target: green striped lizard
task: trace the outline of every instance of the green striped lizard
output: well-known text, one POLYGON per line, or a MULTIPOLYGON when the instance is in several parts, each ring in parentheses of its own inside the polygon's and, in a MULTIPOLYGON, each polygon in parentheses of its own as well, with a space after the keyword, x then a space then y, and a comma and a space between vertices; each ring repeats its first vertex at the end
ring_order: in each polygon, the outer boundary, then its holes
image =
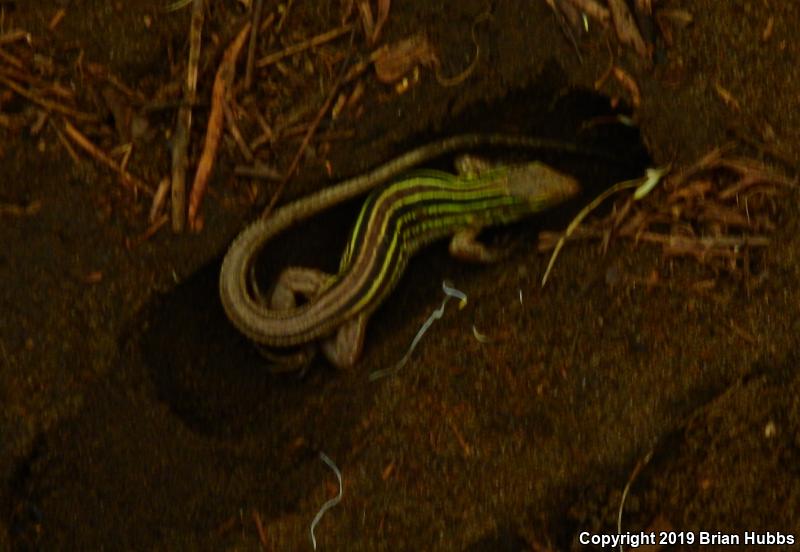
POLYGON ((455 136, 417 148, 364 175, 334 185, 279 209, 266 219, 262 218, 245 228, 232 243, 223 261, 219 280, 221 302, 227 315, 236 328, 255 342, 270 347, 294 347, 320 340, 325 355, 337 368, 351 367, 360 357, 367 320, 397 284, 411 255, 431 241, 451 236, 450 253, 462 258, 485 262, 493 261, 497 256, 474 239, 481 228, 511 223, 560 203, 576 195, 579 189, 578 181, 539 162, 493 168, 474 175, 460 176, 438 171, 414 171, 385 186, 379 185, 421 163, 448 153, 477 147, 500 146, 558 150, 586 154, 587 150, 576 145, 552 140, 500 134, 467 134, 455 136), (366 201, 352 231, 337 274, 330 275, 314 269, 288 268, 282 273, 268 306, 258 293, 253 268, 258 253, 267 242, 286 229, 331 207, 371 190, 371 194, 366 201), (296 307, 295 294, 301 294, 309 300, 296 307))

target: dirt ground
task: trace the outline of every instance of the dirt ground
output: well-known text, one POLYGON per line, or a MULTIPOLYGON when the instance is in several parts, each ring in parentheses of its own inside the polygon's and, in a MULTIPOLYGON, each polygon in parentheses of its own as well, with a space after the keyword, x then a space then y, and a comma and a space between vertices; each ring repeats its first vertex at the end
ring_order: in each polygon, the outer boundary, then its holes
MULTIPOLYGON (((203 232, 175 235, 166 227, 144 240, 150 199, 121 187, 118 176, 82 155, 74 161, 49 123, 37 133, 0 124, 0 204, 41 206, 26 213, 0 210, 0 550, 310 550, 310 524, 321 505, 339 491, 334 473, 319 457, 323 452, 342 470, 343 498, 315 526, 317 545, 323 550, 579 550, 581 534, 663 532, 681 540, 711 534, 744 539, 746 532, 800 539, 800 289, 800 211, 795 190, 778 195, 770 244, 751 258, 746 270, 727 271, 687 258, 665 257, 657 246, 612 239, 605 253, 596 240, 567 244, 545 289, 538 284, 549 259, 534 244, 540 227, 564 228, 573 208, 498 234, 515 245, 509 260, 486 267, 466 266, 448 258, 442 245, 415 256, 398 288, 370 322, 364 356, 353 371, 339 373, 320 359, 302 376, 269 374, 262 356, 228 324, 216 295, 219 264, 228 242, 274 193, 275 183, 259 184, 253 202, 248 181, 233 176, 237 147, 226 137, 205 205, 203 232), (397 362, 426 318, 441 302, 441 281, 447 277, 470 297, 462 311, 451 304, 399 373, 372 383, 367 374, 397 362), (473 326, 490 338, 484 344, 473 335, 473 326)), ((480 55, 470 76, 454 86, 442 86, 427 67, 403 94, 367 74, 361 103, 323 126, 335 138, 315 140, 283 197, 285 202, 367 169, 431 137, 468 129, 519 131, 573 140, 586 119, 607 113, 615 100, 630 114, 631 92, 612 77, 595 86, 611 57, 637 82, 642 99, 633 113, 640 132, 602 128, 588 133, 592 143, 609 146, 619 160, 601 162, 550 153, 545 160, 580 177, 588 192, 640 173, 645 165, 689 164, 725 142, 795 179, 800 151, 798 3, 768 0, 654 2, 659 10, 685 10, 693 19, 685 26, 673 24, 669 45, 660 33, 650 65, 598 28, 570 43, 544 0, 463 2, 394 2, 380 41, 388 44, 423 30, 438 52, 443 75, 456 75, 474 60, 473 22, 489 8, 492 16, 474 25, 480 55)), ((31 32, 36 50, 62 69, 61 83, 76 92, 86 112, 103 105, 97 81, 80 70, 81 64, 98 63, 146 95, 184 76, 190 9, 164 14, 162 1, 0 0, 3 28, 31 32), (48 26, 60 7, 65 17, 52 31, 48 26)), ((332 74, 314 66, 348 51, 347 35, 320 50, 255 75, 267 83, 292 82, 296 100, 263 85, 257 96, 266 111, 300 109, 299 122, 309 122, 322 104, 332 74)), ((345 206, 291 233, 264 254, 268 265, 292 262, 334 270, 356 206, 345 206)), ((199 154, 213 76, 223 50, 246 19, 240 2, 216 2, 207 15, 191 153, 199 154)), ((131 158, 131 169, 153 184, 169 171, 169 140, 175 109, 148 112, 150 131, 131 158)), ((286 44, 338 27, 343 2, 294 1, 285 21, 286 44)), ((0 81, 0 115, 37 113, 0 81)), ((300 142, 298 137, 279 143, 268 162, 286 169, 300 142)), ((370 51, 359 34, 353 47, 362 54, 370 51)), ((265 1, 264 13, 279 13, 274 2, 265 1)))

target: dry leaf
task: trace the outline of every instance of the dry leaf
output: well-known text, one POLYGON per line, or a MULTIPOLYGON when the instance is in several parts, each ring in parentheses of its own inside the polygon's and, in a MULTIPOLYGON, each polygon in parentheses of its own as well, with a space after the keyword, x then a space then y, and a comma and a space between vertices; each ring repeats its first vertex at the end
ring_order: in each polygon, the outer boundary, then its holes
POLYGON ((419 65, 429 66, 437 62, 437 57, 430 43, 424 35, 419 34, 392 44, 383 46, 372 55, 377 77, 384 84, 391 84, 399 80, 413 69, 419 65))

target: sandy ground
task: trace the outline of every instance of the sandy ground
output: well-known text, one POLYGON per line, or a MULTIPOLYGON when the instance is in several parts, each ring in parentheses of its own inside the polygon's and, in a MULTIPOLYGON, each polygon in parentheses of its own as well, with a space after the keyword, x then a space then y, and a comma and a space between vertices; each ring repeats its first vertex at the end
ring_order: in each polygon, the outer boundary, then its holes
MULTIPOLYGON (((0 214, 0 499, 0 549, 111 549, 310 550, 309 524, 323 502, 337 493, 335 474, 318 457, 322 451, 342 469, 344 500, 325 515, 315 530, 319 547, 328 550, 581 550, 580 533, 616 534, 618 510, 628 482, 621 532, 661 531, 697 542, 701 531, 743 542, 747 531, 800 538, 800 378, 798 370, 800 231, 796 192, 778 195, 771 244, 753 260, 750 274, 721 272, 690 259, 663 258, 658 247, 613 240, 606 254, 592 241, 566 247, 545 290, 538 283, 548 259, 536 250, 537 225, 523 225, 498 237, 516 244, 509 260, 490 267, 462 266, 437 246, 415 258, 399 288, 371 321, 364 358, 352 372, 340 373, 318 360, 303 378, 270 375, 256 351, 227 324, 215 291, 220 258, 231 238, 258 210, 244 200, 246 185, 232 176, 236 147, 226 142, 204 209, 206 227, 201 234, 175 235, 165 229, 131 249, 125 243, 145 231, 148 201, 122 189, 113 174, 89 161, 74 163, 49 125, 38 135, 0 127, 0 202, 42 205, 30 216, 0 214), (373 384, 366 375, 396 362, 426 317, 441 301, 440 283, 446 276, 470 296, 466 309, 448 309, 401 373, 373 384), (492 339, 488 344, 474 339, 473 324, 492 339)), ((476 27, 481 56, 471 77, 455 87, 442 87, 427 68, 403 95, 369 78, 360 113, 347 111, 333 128, 354 132, 307 157, 285 196, 287 200, 368 168, 429 137, 467 128, 515 130, 571 138, 586 118, 608 111, 609 97, 629 101, 629 92, 612 78, 593 88, 609 66, 609 51, 639 85, 642 103, 634 113, 653 164, 687 164, 729 140, 764 142, 777 157, 747 146, 740 150, 794 177, 800 148, 798 102, 800 4, 773 0, 662 2, 659 7, 691 12, 692 24, 674 30, 671 46, 660 39, 652 67, 607 40, 599 29, 580 40, 580 60, 544 1, 492 3, 492 18, 476 27)), ((162 14, 160 3, 35 2, 0 2, 7 27, 31 31, 40 50, 68 69, 79 59, 103 64, 129 84, 147 90, 180 78, 169 62, 186 56, 189 12, 162 14), (46 28, 58 7, 67 11, 55 32, 46 28)), ((475 55, 469 30, 486 3, 468 0, 449 6, 425 2, 394 3, 384 34, 387 43, 423 30, 439 51, 445 74, 458 74, 475 55)), ((294 262, 334 269, 355 208, 350 205, 293 233, 266 254, 276 263, 294 262)), ((579 176, 589 190, 636 173, 643 160, 630 132, 593 135, 614 145, 623 162, 610 166, 552 154, 546 160, 579 176)), ((208 14, 209 59, 201 66, 200 91, 207 99, 218 54, 243 20, 236 2, 222 2, 208 14)), ((338 25, 339 2, 316 10, 297 0, 286 23, 289 36, 310 36, 338 25)), ((156 182, 169 165, 168 140, 156 132, 132 161, 142 176, 156 182)), ((0 113, 31 109, 13 96, 0 96, 0 113)), ((299 140, 276 152, 275 166, 287 167, 299 140)), ((174 112, 152 114, 153 128, 170 128, 174 112)), ((304 84, 318 107, 318 76, 304 84)), ((568 213, 559 213, 543 224, 563 228, 568 213)), ((91 81, 71 81, 96 99, 91 81)), ((206 120, 207 104, 197 109, 198 126, 206 120)), ((260 189, 262 204, 275 187, 260 189)))

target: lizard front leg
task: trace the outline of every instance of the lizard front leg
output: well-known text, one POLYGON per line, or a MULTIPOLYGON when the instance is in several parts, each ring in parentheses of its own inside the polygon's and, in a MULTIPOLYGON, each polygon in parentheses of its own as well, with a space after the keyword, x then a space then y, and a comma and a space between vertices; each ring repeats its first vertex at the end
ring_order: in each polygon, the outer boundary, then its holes
MULTIPOLYGON (((473 227, 456 232, 452 237, 449 244, 449 252, 451 256, 462 261, 485 264, 497 262, 506 257, 508 252, 502 249, 491 248, 477 239, 482 229, 478 227, 473 227)), ((469 154, 463 154, 456 157, 454 163, 457 174, 476 177, 482 173, 492 169, 496 164, 489 161, 485 158, 469 154)))
POLYGON ((481 242, 477 238, 482 228, 468 228, 457 232, 452 237, 449 244, 449 252, 451 256, 462 261, 485 264, 495 263, 507 257, 508 253, 508 249, 492 248, 481 242))

